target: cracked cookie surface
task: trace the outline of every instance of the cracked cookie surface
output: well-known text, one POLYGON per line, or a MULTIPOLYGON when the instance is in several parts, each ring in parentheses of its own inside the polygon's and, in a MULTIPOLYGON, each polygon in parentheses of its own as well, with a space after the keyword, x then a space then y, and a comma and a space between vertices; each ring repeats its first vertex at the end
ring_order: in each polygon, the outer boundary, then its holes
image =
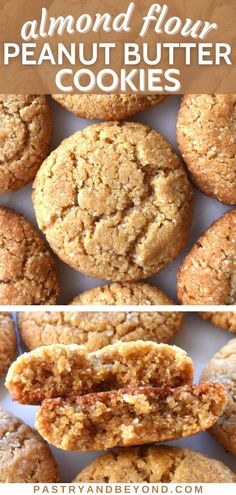
POLYGON ((35 180, 33 198, 38 224, 45 234, 50 245, 62 260, 83 273, 98 278, 117 281, 137 280, 147 277, 161 269, 178 256, 186 241, 192 217, 192 191, 184 168, 168 142, 155 131, 140 123, 114 122, 107 122, 90 126, 66 139, 44 162, 39 171, 35 180))
POLYGON ((173 387, 192 383, 193 377, 193 365, 191 360, 183 349, 165 344, 157 344, 153 342, 146 342, 138 341, 127 343, 118 342, 93 353, 88 353, 84 346, 75 346, 55 345, 38 348, 22 355, 13 363, 8 372, 6 380, 6 386, 14 399, 21 403, 32 404, 39 404, 45 399, 78 395, 107 390, 114 390, 128 386, 135 387, 142 385, 165 386, 173 387))
POLYGON ((164 95, 124 95, 126 94, 117 95, 113 94, 109 95, 104 95, 72 94, 67 95, 59 94, 53 94, 52 97, 65 108, 78 116, 89 119, 98 119, 117 120, 124 119, 128 117, 155 105, 163 101, 165 97, 164 95))
MULTIPOLYGON (((18 312, 18 325, 22 339, 27 348, 31 350, 44 345, 59 344, 72 344, 85 345, 88 351, 94 351, 119 341, 128 342, 140 340, 147 341, 147 340, 162 343, 168 342, 181 328, 183 324, 183 313, 179 312, 134 312, 117 311, 115 312, 81 312, 77 311, 53 312, 18 312)), ((124 287, 123 295, 127 292, 124 287)), ((154 304, 158 304, 159 297, 154 304)), ((103 298, 101 304, 105 304, 103 298)), ((88 304, 87 301, 82 304, 88 304)), ((96 300, 98 305, 98 297, 96 300)))
POLYGON ((58 467, 48 446, 44 440, 39 436, 37 432, 24 423, 19 419, 0 407, 0 483, 48 483, 59 482, 58 467))
POLYGON ((48 154, 50 146, 52 134, 52 126, 50 110, 44 95, 24 95, 2 94, 0 97, 0 193, 17 190, 24 186, 34 178, 41 164, 48 154))
POLYGON ((117 282, 109 285, 105 285, 90 289, 87 290, 75 297, 71 304, 76 305, 76 304, 81 305, 171 305, 175 303, 164 293, 156 287, 144 282, 117 282))
POLYGON ((165 387, 161 388, 147 387, 129 388, 97 393, 63 399, 52 399, 44 400, 36 416, 36 428, 44 438, 55 446, 68 450, 91 451, 122 446, 137 445, 146 443, 167 441, 189 436, 207 429, 213 425, 222 413, 227 401, 223 386, 217 383, 213 384, 208 383, 194 386, 186 386, 170 389, 165 387))
POLYGON ((226 466, 220 462, 188 449, 166 446, 145 446, 143 447, 136 447, 124 448, 117 452, 110 452, 97 458, 89 465, 84 468, 74 480, 73 483, 121 483, 155 483, 159 482, 166 483, 236 483, 236 475, 226 466))
POLYGON ((227 204, 236 204, 236 173, 235 169, 236 153, 236 94, 227 95, 219 94, 193 94, 184 96, 178 116, 177 123, 177 138, 181 153, 195 183, 204 193, 217 199, 227 204))
POLYGON ((220 383, 224 386, 228 396, 228 401, 223 414, 213 426, 210 431, 213 435, 223 446, 226 450, 235 455, 236 455, 236 339, 234 339, 229 341, 226 345, 219 350, 204 369, 201 378, 200 382, 215 381, 220 383))
POLYGON ((225 214, 212 224, 210 228, 200 237, 184 260, 177 273, 177 291, 178 297, 182 304, 216 305, 225 304, 225 305, 236 304, 236 278, 235 274, 236 258, 236 210, 231 210, 225 214))
POLYGON ((215 325, 225 330, 228 330, 229 332, 236 333, 236 313, 234 312, 230 312, 226 311, 228 312, 201 312, 200 315, 205 319, 210 321, 215 325))
POLYGON ((5 312, 0 312, 0 376, 6 371, 13 360, 16 350, 16 337, 14 325, 14 321, 11 313, 5 312))
POLYGON ((57 297, 59 293, 59 287, 57 271, 53 255, 50 251, 44 240, 40 237, 37 231, 29 221, 17 212, 8 208, 0 207, 0 304, 4 305, 52 304, 56 303, 57 297))

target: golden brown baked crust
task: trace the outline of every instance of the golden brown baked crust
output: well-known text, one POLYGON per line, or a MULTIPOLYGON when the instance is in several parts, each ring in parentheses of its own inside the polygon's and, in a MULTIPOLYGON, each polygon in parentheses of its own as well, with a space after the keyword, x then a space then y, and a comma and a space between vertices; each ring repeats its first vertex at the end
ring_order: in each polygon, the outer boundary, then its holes
POLYGON ((221 348, 204 369, 201 378, 201 382, 212 381, 216 381, 222 383, 224 386, 228 395, 228 401, 223 414, 211 429, 210 431, 213 435, 224 447, 227 450, 236 456, 236 379, 235 381, 236 373, 236 338, 228 342, 223 348, 221 348))
POLYGON ((59 482, 58 468, 51 452, 45 441, 32 429, 20 420, 0 407, 0 449, 1 453, 0 460, 0 483, 48 483, 59 482))
POLYGON ((6 380, 6 385, 14 399, 22 403, 33 404, 39 404, 46 398, 52 398, 83 394, 100 391, 117 389, 130 386, 137 387, 141 385, 164 386, 173 387, 192 383, 193 377, 193 365, 191 360, 181 348, 164 344, 157 344, 153 342, 146 342, 138 341, 127 343, 118 342, 93 353, 88 353, 84 346, 75 346, 55 345, 42 347, 20 356, 10 367, 6 380))
POLYGON ((165 97, 164 95, 147 95, 137 94, 127 95, 123 94, 119 95, 112 94, 108 95, 95 95, 81 94, 53 94, 52 96, 54 99, 68 110, 81 117, 89 119, 98 119, 117 120, 124 119, 138 112, 142 111, 163 101, 165 97))
POLYGON ((227 399, 222 384, 208 384, 185 386, 173 389, 163 388, 143 387, 122 389, 62 399, 50 399, 43 402, 36 416, 36 427, 42 436, 55 446, 68 450, 90 451, 116 447, 143 444, 152 442, 167 441, 189 436, 211 427, 223 412, 227 399))
POLYGON ((16 338, 14 325, 14 321, 11 313, 5 312, 0 312, 0 375, 6 371, 11 363, 14 357, 16 350, 16 338))
POLYGON ((46 244, 32 224, 25 218, 14 210, 8 208, 0 207, 0 239, 1 243, 0 252, 0 304, 4 305, 55 304, 59 291, 58 275, 53 255, 46 244))
POLYGON ((230 469, 220 462, 188 449, 166 446, 143 446, 137 447, 124 448, 117 452, 110 452, 95 459, 91 464, 84 468, 74 480, 73 483, 118 483, 122 482, 127 483, 156 483, 160 482, 165 483, 236 483, 236 475, 230 469))
POLYGON ((50 245, 60 258, 73 267, 88 275, 109 280, 119 281, 136 280, 146 277, 161 269, 179 254, 186 241, 192 216, 192 192, 184 168, 168 142, 156 132, 142 124, 129 122, 107 122, 100 124, 92 125, 68 138, 45 160, 36 177, 33 197, 38 224, 45 234, 50 245))
POLYGON ((228 330, 229 332, 236 333, 236 312, 230 312, 226 311, 228 312, 200 312, 200 315, 205 319, 210 321, 215 325, 225 330, 228 330))
POLYGON ((171 305, 175 302, 172 300, 158 288, 147 283, 141 282, 116 282, 109 285, 105 285, 90 289, 87 290, 75 297, 71 304, 76 305, 171 305))
POLYGON ((0 193, 17 190, 32 180, 41 164, 48 154, 50 146, 52 134, 52 126, 50 110, 44 95, 26 95, 0 94, 0 193))
POLYGON ((215 222, 211 226, 198 240, 184 260, 177 273, 177 291, 178 297, 182 304, 191 304, 210 305, 225 304, 227 305, 236 303, 236 279, 235 274, 236 252, 236 210, 231 210, 225 214, 215 222))
POLYGON ((162 343, 168 342, 181 328, 183 323, 183 313, 177 312, 126 312, 122 311, 112 312, 81 312, 77 311, 53 312, 39 311, 41 312, 18 312, 18 325, 20 333, 26 347, 31 350, 44 345, 59 344, 72 344, 85 345, 88 351, 95 351, 118 341, 128 342, 140 340, 147 341, 147 340, 162 343))
POLYGON ((227 204, 236 204, 236 172, 235 168, 236 150, 235 130, 236 120, 236 94, 227 95, 221 94, 191 94, 184 96, 179 113, 177 121, 177 138, 181 152, 193 179, 197 186, 207 195, 214 197, 227 204))

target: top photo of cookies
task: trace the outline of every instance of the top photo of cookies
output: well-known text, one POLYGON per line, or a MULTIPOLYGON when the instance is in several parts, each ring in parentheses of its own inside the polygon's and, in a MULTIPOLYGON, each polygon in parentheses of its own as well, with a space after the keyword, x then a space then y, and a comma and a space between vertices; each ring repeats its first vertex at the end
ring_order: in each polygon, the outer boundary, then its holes
POLYGON ((116 94, 53 94, 52 96, 1 94, 0 102, 0 305, 101 305, 236 305, 236 94, 187 94, 182 97, 178 95, 116 94))

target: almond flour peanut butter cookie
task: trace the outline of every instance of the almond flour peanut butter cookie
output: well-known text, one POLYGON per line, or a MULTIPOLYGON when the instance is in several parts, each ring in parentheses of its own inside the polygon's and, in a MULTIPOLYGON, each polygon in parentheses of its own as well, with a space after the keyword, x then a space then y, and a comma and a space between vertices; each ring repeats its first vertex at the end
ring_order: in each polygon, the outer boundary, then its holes
POLYGON ((127 343, 118 342, 93 353, 88 353, 85 347, 73 345, 69 346, 59 345, 45 346, 20 356, 10 367, 6 380, 6 386, 12 395, 13 399, 25 404, 38 404, 46 398, 64 397, 106 390, 115 390, 126 386, 136 387, 140 385, 165 386, 173 387, 192 383, 193 377, 193 365, 191 360, 181 348, 164 344, 157 344, 153 342, 146 342, 138 341, 127 343))
POLYGON ((37 231, 29 221, 17 212, 8 208, 0 207, 0 305, 6 305, 55 304, 59 291, 58 277, 54 259, 52 254, 45 242, 39 235, 37 231))
POLYGON ((227 204, 236 204, 236 94, 229 95, 217 94, 192 94, 184 96, 179 113, 177 121, 177 138, 181 153, 195 183, 204 193, 217 199, 227 204))
POLYGON ((205 319, 210 321, 215 325, 225 330, 228 330, 229 332, 236 333, 236 312, 201 312, 200 315, 205 319))
POLYGON ((52 95, 55 100, 68 110, 80 117, 90 119, 94 119, 117 120, 124 119, 146 109, 158 104, 164 100, 165 96, 163 95, 145 95, 139 94, 127 95, 123 94, 119 95, 112 94, 108 95, 68 94, 55 94, 52 95))
POLYGON ((215 438, 224 446, 224 448, 236 456, 236 339, 231 340, 216 354, 205 368, 201 377, 201 382, 212 381, 216 381, 223 384, 228 395, 228 401, 222 416, 218 420, 212 427, 210 431, 215 438))
POLYGON ((225 214, 215 222, 211 226, 199 239, 188 254, 181 265, 177 275, 177 291, 179 299, 182 304, 192 304, 209 305, 226 304, 224 305, 236 304, 236 277, 235 273, 236 259, 236 210, 231 210, 225 214))
POLYGON ((43 312, 22 312, 18 313, 18 325, 22 339, 29 350, 42 346, 54 344, 72 344, 85 345, 88 351, 94 351, 119 341, 128 342, 140 340, 161 343, 167 342, 181 329, 183 322, 183 314, 179 312, 126 312, 122 311, 114 312, 43 312))
POLYGON ((20 420, 0 407, 0 483, 50 483, 59 482, 58 467, 48 446, 44 440, 39 436, 37 432, 32 429, 20 420))
POLYGON ((117 282, 109 285, 105 285, 90 289, 87 290, 75 297, 71 304, 76 305, 150 305, 175 305, 174 301, 172 300, 158 288, 147 283, 141 282, 117 282))
POLYGON ((161 269, 178 256, 186 242, 192 217, 192 191, 183 166, 167 141, 158 133, 142 124, 129 122, 107 122, 90 126, 68 138, 45 160, 38 173, 35 181, 33 198, 38 223, 52 248, 63 261, 85 274, 99 278, 116 281, 128 281, 137 280, 147 277, 161 269))
POLYGON ((148 483, 236 483, 236 475, 226 466, 220 462, 188 449, 166 446, 161 446, 148 446, 124 448, 117 452, 110 452, 97 458, 89 465, 82 470, 78 476, 74 479, 73 483, 148 483))
POLYGON ((0 94, 0 193, 17 190, 24 186, 34 178, 39 167, 48 154, 50 146, 52 134, 52 126, 50 110, 44 95, 26 95, 0 94))
POLYGON ((45 439, 57 447, 67 450, 89 451, 100 450, 121 446, 137 445, 146 443, 167 441, 190 436, 211 427, 222 414, 227 401, 223 386, 217 383, 213 384, 208 383, 194 386, 185 386, 172 389, 166 388, 142 387, 122 389, 96 393, 73 397, 44 400, 36 416, 36 428, 45 439))
POLYGON ((5 312, 0 312, 0 376, 6 371, 13 360, 16 350, 16 338, 14 325, 14 321, 11 313, 5 312))

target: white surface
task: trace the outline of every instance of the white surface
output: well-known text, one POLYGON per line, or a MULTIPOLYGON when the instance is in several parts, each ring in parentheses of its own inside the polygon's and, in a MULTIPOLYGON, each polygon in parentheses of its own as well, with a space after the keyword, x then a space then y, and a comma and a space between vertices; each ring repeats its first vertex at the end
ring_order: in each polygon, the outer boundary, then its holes
MULTIPOLYGON (((189 241, 181 257, 150 279, 150 281, 162 289, 176 301, 176 272, 182 258, 188 252, 195 241, 201 234, 213 221, 224 213, 229 208, 224 206, 216 200, 209 198, 198 192, 195 193, 195 212, 189 241)), ((179 106, 180 97, 176 96, 169 96, 163 103, 132 118, 143 122, 157 130, 170 140, 176 150, 175 129, 176 117, 179 106)), ((88 288, 97 286, 106 283, 92 278, 86 277, 65 265, 64 263, 58 260, 61 282, 61 296, 59 302, 61 304, 66 304, 72 300, 77 294, 88 288)), ((53 111, 54 131, 53 148, 57 147, 61 140, 78 130, 94 122, 77 118, 56 103, 50 100, 53 111)), ((31 186, 28 186, 17 192, 0 196, 0 204, 14 208, 23 214, 36 225, 36 223, 31 198, 31 186)))
MULTIPOLYGON (((178 335, 171 343, 179 346, 186 350, 193 360, 195 367, 195 382, 196 384, 203 368, 218 350, 230 339, 234 335, 217 328, 210 323, 205 321, 196 314, 186 314, 184 328, 180 331, 178 335)), ((173 442, 174 445, 185 446, 219 460, 223 462, 236 472, 236 458, 229 454, 206 432, 194 436, 184 440, 173 442)), ((97 454, 82 454, 69 452, 65 452, 59 449, 52 448, 61 470, 61 481, 67 482, 71 482, 84 466, 90 463, 97 454)), ((32 426, 34 425, 34 418, 36 407, 20 405, 12 402, 10 397, 4 386, 4 378, 0 383, 0 405, 20 417, 26 422, 32 426)))

